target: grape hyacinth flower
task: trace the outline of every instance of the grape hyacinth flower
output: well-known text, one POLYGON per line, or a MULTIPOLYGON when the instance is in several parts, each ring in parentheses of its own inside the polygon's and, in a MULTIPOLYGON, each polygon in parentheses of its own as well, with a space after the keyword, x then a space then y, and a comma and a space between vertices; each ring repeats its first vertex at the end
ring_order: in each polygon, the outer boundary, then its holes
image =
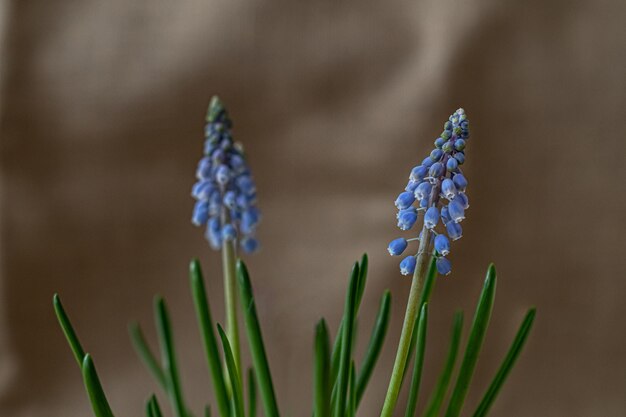
POLYGON ((421 232, 410 238, 397 238, 389 244, 388 251, 393 256, 399 256, 406 252, 409 241, 419 240, 419 246, 417 251, 404 257, 399 266, 401 274, 413 276, 405 317, 390 381, 380 417, 392 417, 401 387, 412 338, 420 310, 426 307, 426 301, 421 305, 422 286, 424 282, 429 261, 434 262, 437 272, 442 275, 449 275, 452 270, 452 265, 447 257, 450 253, 450 242, 457 240, 462 236, 461 221, 465 219, 465 211, 470 205, 466 194, 467 180, 463 174, 461 168, 465 161, 465 151, 469 134, 469 123, 463 109, 458 109, 444 125, 444 130, 434 142, 435 148, 420 164, 411 170, 408 184, 396 200, 398 227, 402 230, 410 230, 417 222, 419 213, 423 213, 421 232), (412 190, 413 196, 408 195, 412 190))
POLYGON ((255 237, 256 228, 261 216, 256 204, 256 188, 241 145, 233 140, 231 131, 232 123, 225 108, 216 95, 211 100, 206 118, 204 156, 199 162, 196 173, 197 181, 192 188, 192 196, 197 200, 193 210, 192 223, 197 226, 203 226, 207 229, 205 236, 213 250, 222 250, 223 262, 225 302, 228 338, 230 341, 236 366, 240 368, 241 358, 238 327, 236 285, 236 247, 247 253, 255 252, 259 245, 255 237))
MULTIPOLYGON (((449 242, 457 240, 462 236, 461 221, 465 219, 465 211, 469 206, 466 190, 468 182, 460 169, 465 160, 464 154, 469 134, 469 123, 463 109, 459 109, 449 117, 440 136, 434 142, 435 148, 423 162, 411 170, 408 184, 394 203, 398 209, 398 227, 402 230, 410 230, 417 221, 418 213, 423 212, 423 233, 426 237, 417 254, 412 256, 416 259, 420 252, 430 253, 433 245, 437 260, 436 264, 438 272, 443 275, 448 275, 451 271, 451 263, 445 258, 450 252, 449 242)), ((404 274, 415 269, 415 262, 408 261, 406 257, 401 263, 401 272, 404 274), (406 267, 413 264, 413 269, 406 267)), ((397 238, 389 246, 390 255, 397 256, 404 252, 405 247, 400 251, 396 250, 399 246, 397 238)), ((421 239, 416 237, 412 239, 401 239, 406 242, 421 239)))
POLYGON ((198 181, 193 185, 191 194, 197 201, 193 209, 192 222, 195 226, 206 226, 206 237, 213 249, 220 250, 224 241, 237 241, 240 248, 245 252, 252 252, 257 249, 258 243, 255 238, 255 231, 260 215, 256 203, 256 188, 240 144, 233 141, 231 131, 232 123, 221 101, 215 96, 211 101, 207 114, 205 132, 204 157, 200 160, 196 173, 198 181))

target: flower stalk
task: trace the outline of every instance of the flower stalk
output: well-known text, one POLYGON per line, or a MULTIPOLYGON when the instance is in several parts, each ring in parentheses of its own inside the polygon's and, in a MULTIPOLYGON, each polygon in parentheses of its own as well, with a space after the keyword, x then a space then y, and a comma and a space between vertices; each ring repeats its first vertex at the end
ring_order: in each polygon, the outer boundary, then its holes
POLYGON ((420 308, 419 302, 422 297, 423 287, 427 272, 430 259, 432 255, 429 250, 431 243, 432 235, 426 227, 424 227, 422 233, 423 238, 421 239, 417 256, 416 266, 413 277, 399 343, 390 381, 380 417, 392 417, 401 387, 412 338, 413 332, 420 308))

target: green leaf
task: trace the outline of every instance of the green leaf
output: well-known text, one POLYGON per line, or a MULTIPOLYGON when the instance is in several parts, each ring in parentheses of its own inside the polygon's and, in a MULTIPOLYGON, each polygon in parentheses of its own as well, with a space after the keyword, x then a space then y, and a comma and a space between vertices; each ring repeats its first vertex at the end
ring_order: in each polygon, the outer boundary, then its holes
POLYGON ((204 409, 204 417, 211 417, 211 409, 209 405, 206 405, 204 409))
POLYGON ((351 361, 349 379, 349 394, 347 403, 348 403, 346 415, 349 417, 355 417, 356 413, 356 376, 355 365, 354 361, 351 361))
POLYGON ((464 357, 462 362, 454 389, 446 412, 445 417, 458 417, 461 411, 473 374, 490 319, 494 300, 497 280, 495 267, 492 263, 488 269, 482 292, 477 306, 470 333, 464 357))
POLYGON ((221 417, 226 417, 230 416, 229 398, 225 380, 220 356, 214 329, 214 323, 211 316, 211 312, 205 288, 203 276, 200 264, 197 259, 193 259, 190 264, 190 278, 192 294, 197 318, 201 335, 203 340, 204 349, 213 385, 219 413, 221 417))
POLYGON ((341 351, 337 381, 337 392, 334 413, 334 417, 343 417, 346 407, 346 400, 348 387, 352 348, 352 335, 354 327, 358 289, 359 280, 360 276, 359 271, 359 264, 355 263, 352 270, 348 291, 346 296, 342 336, 341 351))
POLYGON ((426 344, 427 323, 428 317, 428 303, 423 303, 419 314, 416 338, 416 354, 414 364, 414 369, 409 394, 409 398, 407 404, 406 417, 414 417, 416 409, 423 366, 426 344))
POLYGON ((58 294, 54 294, 53 299, 53 305, 57 319, 62 329, 74 356, 78 364, 79 368, 82 368, 85 353, 61 302, 60 298, 58 294))
POLYGON ((149 411, 149 415, 152 417, 162 417, 162 413, 156 397, 155 395, 152 395, 149 399, 147 403, 147 410, 149 411))
POLYGON ((359 372, 356 385, 357 385, 356 398, 357 408, 362 398, 382 348, 383 343, 386 335, 390 318, 391 304, 391 294, 387 289, 381 298, 380 305, 367 349, 359 372))
POLYGON ((82 372, 84 384, 93 409, 93 411, 96 417, 114 417, 103 390, 93 361, 89 354, 85 354, 82 366, 82 372))
POLYGON ((163 370, 148 345, 141 329, 138 323, 133 322, 129 326, 129 331, 132 343, 133 346, 137 354, 162 388, 167 392, 167 381, 163 370))
MULTIPOLYGON (((339 370, 341 346, 343 338, 345 315, 342 317, 333 347, 331 359, 331 386, 335 387, 336 380, 339 370)), ((363 254, 359 266, 359 273, 357 294, 355 306, 354 317, 358 316, 358 311, 364 292, 367 279, 368 267, 368 258, 367 254, 363 254)))
POLYGON ((240 294, 248 339, 252 361, 256 372, 257 380, 262 401, 264 407, 265 417, 278 417, 279 413, 277 404, 269 366, 262 337, 261 330, 258 318, 251 284, 248 271, 243 261, 239 260, 237 266, 237 271, 240 294))
MULTIPOLYGON (((436 258, 432 255, 429 265, 423 287, 419 302, 419 307, 430 301, 430 297, 434 288, 434 284, 436 280, 437 273, 436 264, 436 258)), ((416 343, 417 328, 419 324, 419 314, 415 322, 412 334, 410 346, 405 364, 402 378, 402 382, 404 381, 404 377, 407 373, 411 358, 415 349, 416 343)))
POLYGON ((257 407, 256 406, 257 402, 256 397, 256 381, 254 372, 253 368, 249 368, 248 371, 248 417, 256 417, 256 411, 257 407))
POLYGON ((171 325, 165 302, 162 297, 155 297, 155 314, 156 324, 162 358, 162 365, 165 373, 170 401, 176 417, 187 417, 187 413, 182 394, 180 385, 172 332, 171 325))
POLYGON ((227 370, 230 378, 231 383, 234 417, 244 417, 244 409, 242 392, 242 388, 239 382, 241 380, 238 369, 236 365, 231 346, 227 336, 219 324, 216 326, 222 342, 227 370))
POLYGON ((315 357, 314 380, 314 400, 315 398, 314 413, 314 417, 330 417, 330 395, 331 391, 330 384, 330 344, 328 330, 325 320, 321 319, 316 326, 315 339, 315 357))
POLYGON ((536 308, 531 308, 527 313, 505 358, 473 416, 474 417, 485 417, 498 394, 509 373, 514 365, 516 360, 521 352, 532 327, 536 312, 536 308))
POLYGON ((438 416, 449 385, 458 353, 462 331, 463 321, 463 312, 457 312, 454 317, 450 345, 443 369, 438 379, 424 414, 424 417, 436 417, 438 416))

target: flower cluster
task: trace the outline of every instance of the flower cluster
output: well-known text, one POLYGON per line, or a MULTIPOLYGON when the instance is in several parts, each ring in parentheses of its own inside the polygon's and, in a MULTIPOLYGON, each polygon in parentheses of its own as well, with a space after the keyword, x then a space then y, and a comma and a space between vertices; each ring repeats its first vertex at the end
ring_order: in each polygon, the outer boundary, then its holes
POLYGON ((220 249, 224 241, 237 241, 242 250, 248 253, 253 252, 257 249, 258 243, 254 236, 260 214, 256 205, 256 188, 240 144, 233 142, 231 131, 232 123, 223 105, 217 96, 213 96, 206 117, 204 156, 199 162, 196 174, 198 180, 193 186, 191 195, 197 200, 193 210, 192 223, 197 226, 206 225, 206 237, 213 249, 220 249))
MULTIPOLYGON (((420 240, 424 233, 432 233, 434 237, 433 247, 435 251, 437 271, 445 276, 451 272, 451 263, 446 257, 450 252, 450 241, 458 240, 462 235, 461 221, 465 218, 465 210, 470 206, 466 193, 467 181, 460 167, 465 161, 465 148, 469 133, 469 123, 463 109, 458 109, 445 124, 443 132, 434 142, 435 148, 420 164, 412 169, 406 189, 396 199, 398 227, 402 230, 410 230, 417 221, 419 213, 424 213, 422 230, 419 236, 411 239, 399 238, 389 243, 388 250, 391 255, 398 256, 404 252, 410 241, 420 240), (442 232, 436 231, 441 220, 442 232)), ((416 266, 416 255, 409 255, 400 262, 401 273, 405 275, 413 274, 416 266)))

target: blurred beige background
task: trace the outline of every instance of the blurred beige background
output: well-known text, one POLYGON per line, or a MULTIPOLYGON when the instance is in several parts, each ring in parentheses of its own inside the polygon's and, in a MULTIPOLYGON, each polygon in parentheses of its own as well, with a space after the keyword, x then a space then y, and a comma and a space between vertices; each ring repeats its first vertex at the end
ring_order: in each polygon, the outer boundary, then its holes
POLYGON ((371 255, 371 273, 362 311, 362 335, 370 325, 383 288, 391 288, 395 300, 389 338, 359 415, 377 417, 389 375, 409 286, 386 251, 387 242, 398 235, 393 204, 412 166, 423 159, 450 112, 463 105, 473 125, 466 166, 471 204, 463 239, 453 245, 454 274, 438 281, 432 303, 424 386, 429 389, 439 370, 454 309, 465 308, 468 323, 489 260, 497 263, 500 279, 494 315, 466 412, 477 403, 529 305, 538 306, 538 321, 526 349, 493 409, 492 416, 626 416, 625 248, 626 210, 624 117, 626 112, 626 3, 618 0, 580 1, 448 1, 379 2, 107 1, 10 1, 2 3, 2 46, 0 220, 0 416, 90 416, 80 376, 52 313, 51 296, 59 291, 87 350, 94 355, 110 400, 118 416, 141 415, 145 398, 158 389, 134 357, 125 328, 130 319, 139 319, 152 341, 151 298, 156 292, 166 296, 171 308, 187 397, 195 411, 207 400, 209 385, 187 284, 187 263, 192 256, 201 257, 209 282, 215 316, 222 322, 219 255, 213 253, 189 221, 193 200, 188 196, 203 143, 203 116, 211 94, 220 94, 235 121, 235 137, 245 143, 258 184, 264 218, 260 233, 264 250, 249 259, 283 415, 309 415, 313 324, 324 315, 336 329, 351 263, 365 250, 371 255))

